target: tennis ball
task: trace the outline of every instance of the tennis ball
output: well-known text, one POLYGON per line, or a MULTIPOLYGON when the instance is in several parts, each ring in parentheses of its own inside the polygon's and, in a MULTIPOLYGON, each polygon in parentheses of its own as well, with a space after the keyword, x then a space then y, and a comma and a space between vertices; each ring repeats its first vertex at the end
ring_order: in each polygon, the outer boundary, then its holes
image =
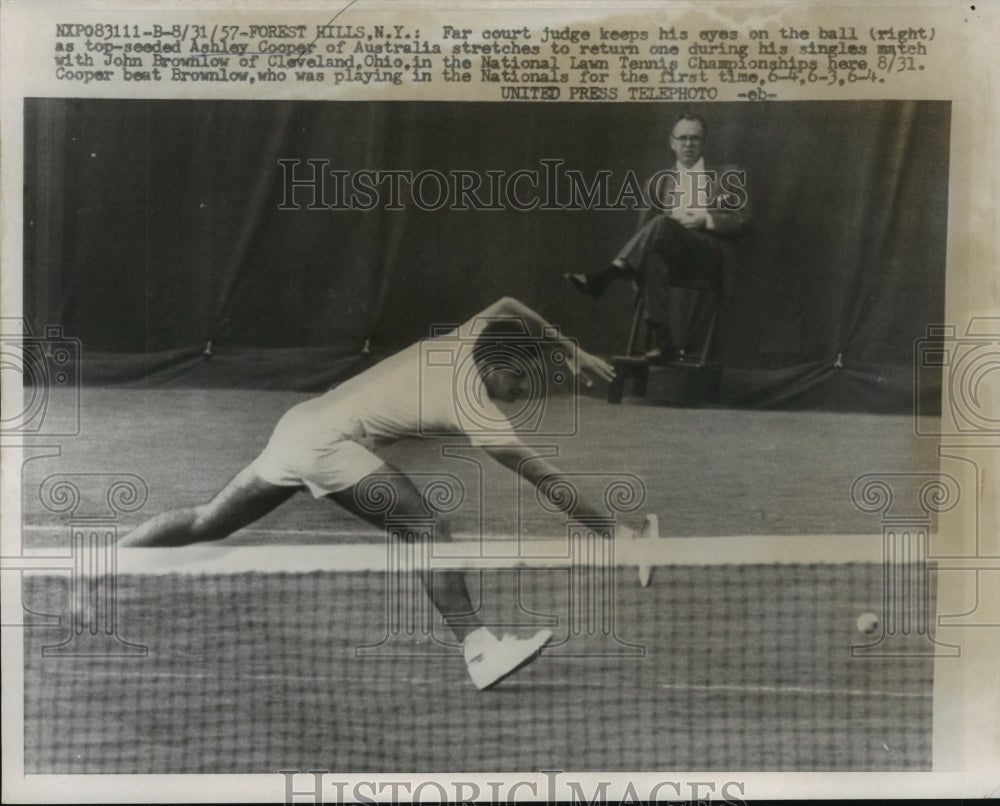
POLYGON ((875 614, 868 612, 858 617, 856 624, 858 631, 864 634, 869 635, 875 632, 879 625, 879 619, 875 614))

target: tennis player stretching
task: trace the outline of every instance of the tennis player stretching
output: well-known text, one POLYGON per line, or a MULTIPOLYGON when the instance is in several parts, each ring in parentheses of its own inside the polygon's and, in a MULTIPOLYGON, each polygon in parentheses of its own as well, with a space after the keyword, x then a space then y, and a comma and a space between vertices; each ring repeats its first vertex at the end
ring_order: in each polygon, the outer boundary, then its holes
MULTIPOLYGON (((372 474, 394 487, 398 502, 393 511, 394 519, 426 516, 420 493, 407 476, 378 457, 372 449, 398 439, 450 433, 462 434, 496 460, 524 477, 545 494, 560 478, 557 468, 520 440, 493 401, 511 402, 539 393, 525 368, 525 339, 539 339, 554 330, 536 313, 515 299, 502 298, 453 332, 416 343, 321 396, 296 405, 281 418, 263 452, 206 504, 164 512, 136 528, 120 542, 125 547, 177 546, 222 539, 262 517, 299 491, 308 490, 315 498, 325 497, 383 530, 384 519, 361 506, 356 494, 372 474), (421 361, 435 340, 454 345, 457 339, 470 346, 474 368, 470 382, 453 383, 454 372, 421 374, 421 361)), ((498 638, 476 621, 462 572, 439 572, 432 586, 429 571, 421 573, 421 582, 441 616, 462 614, 466 623, 450 625, 463 646, 465 662, 473 682, 480 690, 488 688, 535 658, 553 633, 544 629, 527 640, 508 635, 498 638)), ((608 381, 614 376, 611 366, 565 339, 556 339, 585 383, 591 383, 590 373, 608 381)), ((599 514, 589 504, 549 495, 556 506, 573 507, 570 516, 593 517, 599 514)), ((447 523, 435 527, 435 540, 450 540, 447 523)))

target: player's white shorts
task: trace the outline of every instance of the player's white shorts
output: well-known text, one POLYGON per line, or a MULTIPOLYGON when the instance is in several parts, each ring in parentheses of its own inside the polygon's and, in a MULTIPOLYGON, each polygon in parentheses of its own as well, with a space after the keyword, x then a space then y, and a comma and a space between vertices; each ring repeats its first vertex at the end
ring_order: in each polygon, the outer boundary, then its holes
POLYGON ((384 462, 354 436, 337 429, 327 422, 320 424, 310 415, 310 405, 299 405, 287 412, 278 423, 266 447, 251 465, 259 477, 272 484, 280 486, 306 486, 315 498, 350 488, 367 476, 384 468, 384 462))

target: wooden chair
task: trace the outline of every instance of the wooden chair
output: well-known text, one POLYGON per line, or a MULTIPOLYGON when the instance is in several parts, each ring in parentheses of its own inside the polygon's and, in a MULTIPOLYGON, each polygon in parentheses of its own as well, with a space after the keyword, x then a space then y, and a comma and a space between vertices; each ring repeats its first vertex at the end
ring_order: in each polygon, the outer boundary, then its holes
MULTIPOLYGON (((681 346, 678 356, 654 366, 662 367, 677 378, 680 393, 677 400, 666 401, 689 405, 717 401, 721 376, 721 365, 712 362, 712 358, 722 297, 722 272, 716 276, 687 274, 670 275, 669 285, 673 288, 693 290, 695 294, 686 317, 682 317, 680 332, 674 334, 676 344, 681 346), (698 329, 704 331, 699 337, 698 329)), ((614 356, 612 360, 616 376, 609 386, 608 403, 621 403, 627 381, 632 381, 631 395, 638 397, 646 396, 651 365, 644 355, 650 347, 651 335, 643 320, 644 288, 637 283, 635 287, 634 310, 625 354, 614 356)))

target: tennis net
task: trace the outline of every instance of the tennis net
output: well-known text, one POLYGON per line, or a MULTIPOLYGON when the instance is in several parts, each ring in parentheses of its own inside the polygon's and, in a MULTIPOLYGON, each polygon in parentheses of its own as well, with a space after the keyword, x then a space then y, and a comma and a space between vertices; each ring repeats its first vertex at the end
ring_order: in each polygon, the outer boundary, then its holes
MULTIPOLYGON (((486 693, 473 688, 450 631, 429 607, 412 574, 400 573, 379 546, 297 546, 131 551, 143 559, 136 568, 121 560, 112 597, 103 606, 114 618, 92 627, 113 650, 91 655, 73 649, 90 634, 79 618, 67 627, 25 631, 24 741, 25 773, 261 773, 287 769, 396 772, 567 770, 647 771, 664 770, 854 771, 930 769, 933 657, 887 653, 871 657, 851 650, 874 640, 857 631, 858 615, 883 612, 885 576, 877 555, 857 561, 820 561, 737 562, 718 539, 661 540, 650 585, 640 588, 632 558, 586 555, 580 563, 537 547, 534 558, 505 563, 498 555, 454 558, 444 565, 463 567, 481 619, 496 631, 528 632, 546 626, 556 634, 538 661, 486 693)), ((73 575, 46 572, 23 577, 24 607, 36 614, 68 615, 79 595, 73 575)))

